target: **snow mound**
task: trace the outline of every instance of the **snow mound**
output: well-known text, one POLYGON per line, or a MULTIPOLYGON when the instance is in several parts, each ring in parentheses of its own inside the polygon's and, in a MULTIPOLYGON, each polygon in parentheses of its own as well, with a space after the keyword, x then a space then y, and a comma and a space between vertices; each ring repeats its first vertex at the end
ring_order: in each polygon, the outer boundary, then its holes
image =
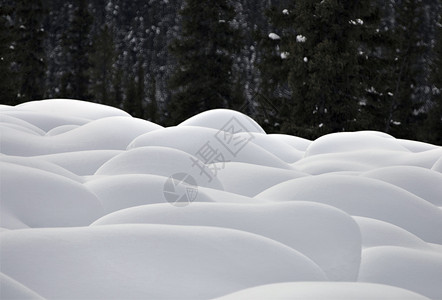
POLYGON ((288 164, 273 154, 252 142, 256 134, 249 134, 247 140, 243 137, 224 133, 225 132, 209 128, 186 126, 181 126, 179 127, 171 127, 147 133, 136 138, 128 147, 129 149, 147 146, 157 146, 168 147, 180 150, 203 159, 204 163, 221 162, 227 162, 231 161, 247 163, 285 169, 292 169, 288 164))
POLYGON ((225 190, 233 193, 252 197, 272 186, 273 186, 284 181, 310 175, 299 171, 268 167, 259 165, 235 162, 228 162, 224 164, 218 163, 212 167, 219 170, 217 173, 217 177, 222 184, 225 190))
POLYGON ((2 272, 18 281, 45 298, 56 299, 64 298, 79 299, 207 299, 221 296, 242 289, 265 284, 288 281, 313 281, 324 280, 325 276, 317 266, 299 252, 267 238, 241 231, 222 228, 190 226, 150 225, 136 225, 132 224, 59 229, 36 229, 4 232, 0 237, 2 272), (16 251, 24 243, 28 246, 16 251), (66 268, 66 262, 73 262, 66 268))
POLYGON ((214 109, 212 110, 206 111, 196 115, 190 118, 178 125, 179 126, 195 126, 211 128, 217 130, 230 131, 233 133, 244 132, 261 133, 265 133, 261 126, 252 119, 246 115, 236 111, 225 109, 214 109))
MULTIPOLYGON (((168 178, 162 176, 147 174, 126 174, 128 175, 105 176, 105 177, 89 181, 85 186, 98 197, 106 214, 126 208, 136 206, 148 204, 163 203, 167 202, 164 193, 164 187, 168 178)), ((192 201, 199 202, 213 202, 214 200, 198 187, 198 193, 192 201)))
POLYGON ((427 143, 409 140, 399 139, 397 141, 404 147, 413 152, 422 152, 437 149, 438 147, 439 146, 429 144, 427 143))
POLYGON ((268 237, 299 251, 314 261, 328 276, 332 280, 356 280, 360 258, 361 245, 359 228, 350 216, 329 206, 313 203, 291 203, 255 204, 226 204, 196 203, 179 209, 168 204, 149 205, 124 210, 105 216, 93 224, 98 225, 129 223, 150 223, 180 225, 192 225, 221 227, 242 230, 268 237), (327 254, 322 250, 326 248, 327 254))
POLYGON ((59 144, 61 149, 56 152, 65 152, 87 150, 125 150, 128 144, 136 137, 150 131, 160 129, 162 127, 151 122, 139 119, 123 117, 109 117, 93 121, 85 125, 64 133, 52 137, 48 142, 59 144))
POLYGON ((317 174, 321 174, 336 171, 344 171, 342 170, 364 172, 379 168, 391 166, 414 166, 431 169, 442 156, 442 147, 431 150, 416 153, 410 152, 406 152, 378 150, 361 150, 345 152, 320 154, 306 157, 292 164, 293 167, 299 170, 309 171, 310 169, 317 174))
POLYGON ((432 299, 442 299, 442 286, 439 281, 442 277, 442 253, 438 253, 427 251, 401 247, 387 246, 382 247, 376 247, 363 250, 359 281, 378 283, 405 288, 421 294, 432 299))
POLYGON ((293 164, 297 170, 313 175, 317 175, 335 172, 354 172, 359 173, 367 171, 372 170, 371 166, 363 162, 353 161, 346 160, 344 155, 339 155, 339 157, 327 157, 330 155, 320 155, 316 156, 313 156, 313 159, 308 159, 300 160, 298 164, 293 164))
POLYGON ((221 203, 239 203, 250 204, 269 203, 269 201, 249 197, 238 194, 223 190, 209 188, 203 187, 198 187, 198 191, 202 191, 203 192, 212 198, 214 202, 221 203))
POLYGON ((31 156, 57 153, 90 150, 125 150, 128 144, 136 137, 147 132, 158 129, 163 127, 150 122, 138 119, 123 117, 109 117, 89 122, 82 126, 60 134, 52 136, 38 136, 8 128, 2 128, 2 153, 10 155, 25 156, 31 156))
POLYGON ((434 164, 431 169, 434 171, 441 173, 442 173, 442 155, 434 164))
MULTIPOLYGON (((288 144, 275 137, 264 134, 255 133, 251 142, 257 145, 271 153, 285 162, 289 163, 293 163, 301 159, 304 155, 304 151, 298 151, 288 144)), ((249 134, 248 132, 244 133, 239 133, 234 136, 240 139, 247 139, 249 134)))
POLYGON ((28 288, 24 286, 20 283, 0 272, 0 299, 17 300, 32 299, 43 300, 44 298, 28 288))
POLYGON ((381 180, 393 184, 406 190, 437 206, 442 206, 442 174, 422 167, 406 166, 396 166, 392 167, 381 168, 362 174, 363 176, 381 180))
POLYGON ((286 283, 279 283, 260 286, 239 291, 222 297, 216 298, 216 300, 228 300, 243 299, 266 300, 270 299, 279 300, 287 299, 312 300, 334 299, 347 300, 361 299, 410 300, 428 300, 428 298, 413 292, 404 289, 380 284, 365 283, 347 282, 341 282, 337 283, 331 282, 290 282, 286 283))
POLYGON ((326 174, 323 175, 304 177, 287 181, 269 188, 255 197, 275 201, 309 201, 318 202, 334 206, 345 211, 351 215, 373 218, 388 222, 403 228, 428 242, 442 243, 442 235, 433 228, 442 228, 442 211, 435 206, 411 193, 391 184, 378 180, 355 176, 326 174))
POLYGON ((59 166, 71 172, 80 176, 92 175, 106 162, 117 155, 122 153, 122 150, 86 150, 84 151, 67 152, 44 155, 40 156, 36 156, 36 158, 50 162, 59 166))
POLYGON ((82 226, 87 225, 91 223, 102 215, 102 208, 96 196, 89 191, 81 184, 64 176, 38 169, 10 163, 0 162, 1 169, 0 176, 0 184, 1 212, 2 216, 0 221, 1 227, 15 229, 18 224, 23 223, 30 227, 82 226), (17 185, 17 179, 20 179, 21 183, 17 185))
POLYGON ((175 174, 183 172, 190 175, 195 179, 198 186, 204 186, 218 189, 222 189, 222 185, 217 178, 213 176, 213 172, 201 161, 185 152, 175 149, 163 147, 141 147, 124 152, 114 157, 101 166, 97 171, 95 175, 110 175, 133 174, 151 174, 169 177, 175 174))
POLYGON ((317 139, 310 144, 306 151, 305 155, 309 156, 328 153, 333 153, 346 152, 371 149, 394 151, 404 151, 408 152, 409 150, 401 145, 397 140, 387 137, 380 136, 371 132, 361 131, 363 132, 343 132, 326 135, 317 139))
POLYGON ((48 99, 44 100, 32 101, 17 105, 16 108, 26 110, 31 110, 31 111, 48 113, 65 116, 84 118, 91 120, 95 120, 107 117, 119 116, 130 117, 130 115, 122 110, 113 107, 91 102, 69 99, 48 99))
POLYGON ((44 159, 40 159, 36 157, 29 157, 11 156, 0 154, 0 161, 28 167, 56 174, 57 175, 63 176, 70 179, 80 183, 84 182, 83 178, 56 164, 44 159))
POLYGON ((409 232, 398 226, 380 220, 363 217, 353 217, 357 223, 361 232, 362 240, 362 247, 367 248, 381 246, 397 246, 420 249, 431 249, 431 247, 425 242, 409 232))
POLYGON ((302 138, 294 136, 282 134, 268 134, 268 136, 275 140, 281 141, 287 144, 300 151, 305 152, 305 151, 312 142, 312 141, 302 138))
POLYGON ((64 133, 77 128, 81 126, 77 125, 62 125, 57 127, 56 127, 52 129, 47 132, 46 133, 47 136, 52 136, 64 133))
POLYGON ((13 128, 28 132, 29 133, 33 133, 39 135, 44 135, 45 131, 21 119, 5 114, 0 114, 0 122, 1 126, 13 126, 13 128))
POLYGON ((16 110, 4 111, 3 110, 2 114, 19 119, 36 127, 45 132, 57 127, 65 125, 76 125, 80 126, 88 123, 90 120, 85 118, 68 116, 54 114, 47 112, 43 112, 22 110, 14 109, 16 110))

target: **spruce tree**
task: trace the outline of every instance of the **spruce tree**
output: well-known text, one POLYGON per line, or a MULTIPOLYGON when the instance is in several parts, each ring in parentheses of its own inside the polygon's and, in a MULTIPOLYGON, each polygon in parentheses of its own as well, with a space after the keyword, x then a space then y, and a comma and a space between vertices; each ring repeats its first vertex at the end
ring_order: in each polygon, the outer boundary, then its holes
POLYGON ((118 64, 115 68, 114 76, 113 81, 113 93, 112 100, 110 104, 112 106, 120 108, 123 107, 124 94, 123 87, 123 73, 122 69, 118 64))
POLYGON ((320 1, 300 0, 295 3, 292 16, 292 31, 296 33, 296 38, 290 42, 289 51, 290 59, 289 83, 292 90, 293 112, 292 119, 295 125, 295 133, 311 138, 327 133, 351 130, 357 128, 356 124, 358 108, 362 93, 361 89, 362 85, 360 76, 361 68, 358 61, 359 49, 364 27, 368 25, 366 17, 370 12, 370 1, 338 1, 326 0, 320 1))
POLYGON ((155 123, 159 121, 158 118, 158 108, 157 95, 156 80, 154 76, 151 76, 151 78, 148 93, 149 102, 147 112, 147 119, 155 123))
POLYGON ((42 99, 45 93, 45 80, 46 62, 45 53, 43 45, 45 37, 45 31, 43 27, 43 21, 46 13, 43 7, 43 2, 40 0, 30 1, 21 0, 16 2, 16 7, 14 24, 16 29, 15 33, 17 37, 15 45, 15 61, 19 78, 17 100, 20 102, 42 99))
POLYGON ((258 57, 257 64, 260 74, 259 91, 254 95, 253 99, 258 107, 258 119, 263 118, 260 123, 267 132, 280 130, 284 132, 294 133, 293 124, 291 117, 292 106, 291 99, 291 91, 288 82, 288 75, 290 70, 289 59, 290 55, 288 51, 291 43, 297 38, 292 29, 292 16, 289 15, 293 10, 294 4, 278 7, 272 6, 266 12, 270 25, 256 34, 258 42, 258 57))
POLYGON ((88 10, 88 4, 86 0, 76 0, 76 7, 68 30, 63 38, 64 53, 69 69, 65 70, 61 80, 61 96, 64 97, 86 100, 90 99, 89 88, 89 80, 90 66, 89 57, 91 50, 90 31, 93 20, 92 16, 88 10))
POLYGON ((384 131, 397 137, 406 138, 416 138, 414 124, 416 121, 415 111, 419 110, 423 104, 415 97, 418 84, 418 79, 423 71, 423 64, 420 58, 424 50, 423 43, 420 33, 420 28, 424 13, 424 9, 422 1, 416 0, 402 0, 396 4, 395 9, 396 11, 394 33, 394 45, 396 49, 395 57, 394 76, 394 81, 387 110, 387 118, 384 131))
POLYGON ((172 122, 176 124, 204 110, 225 107, 231 107, 234 102, 232 67, 234 56, 241 48, 239 29, 235 28, 232 23, 235 16, 235 11, 229 0, 214 0, 209 3, 198 0, 187 0, 184 7, 180 13, 182 17, 182 35, 171 43, 170 49, 177 62, 174 73, 169 84, 173 91, 172 98, 168 109, 170 113, 172 122))
POLYGON ((125 86, 126 87, 125 92, 126 97, 124 102, 123 105, 123 109, 128 113, 133 116, 134 116, 138 113, 137 111, 135 101, 136 103, 136 85, 135 78, 132 76, 126 79, 125 86))
POLYGON ((432 103, 429 110, 425 128, 426 132, 425 136, 426 136, 427 141, 438 145, 442 146, 442 23, 442 19, 440 16, 437 23, 436 34, 436 44, 433 50, 434 54, 433 59, 431 66, 432 98, 432 103))
POLYGON ((112 86, 114 74, 114 64, 116 59, 112 32, 105 24, 94 40, 93 51, 90 56, 91 71, 90 75, 91 83, 91 92, 96 102, 103 103, 109 105, 114 105, 112 97, 110 93, 112 90, 112 86))
POLYGON ((124 110, 130 114, 134 117, 143 118, 144 116, 143 102, 144 96, 144 69, 140 63, 137 68, 137 75, 133 77, 133 75, 129 77, 126 83, 126 98, 123 106, 124 110))
POLYGON ((144 113, 145 95, 145 73, 143 65, 139 63, 137 71, 137 77, 136 94, 135 105, 136 108, 135 117, 143 118, 145 117, 144 113))
POLYGON ((397 63, 396 52, 395 37, 392 28, 391 20, 394 18, 389 14, 393 7, 393 3, 378 1, 374 1, 371 10, 371 14, 366 16, 367 25, 363 29, 363 33, 361 36, 361 44, 359 48, 359 53, 358 60, 361 67, 362 89, 362 97, 360 103, 358 121, 358 127, 361 129, 367 129, 381 131, 385 131, 385 127, 387 122, 389 107, 395 83, 395 67, 397 63))
POLYGON ((11 16, 13 11, 12 6, 5 3, 4 5, 0 6, 0 74, 1 78, 0 83, 0 103, 10 105, 18 104, 17 97, 18 88, 17 87, 17 72, 13 68, 14 64, 16 64, 14 55, 15 53, 15 46, 11 16))

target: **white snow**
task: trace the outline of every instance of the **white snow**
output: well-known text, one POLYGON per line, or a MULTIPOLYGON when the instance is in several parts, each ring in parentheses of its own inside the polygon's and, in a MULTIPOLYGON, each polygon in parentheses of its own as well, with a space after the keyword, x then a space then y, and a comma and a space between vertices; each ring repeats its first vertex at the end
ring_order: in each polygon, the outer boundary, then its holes
POLYGON ((169 204, 147 205, 143 207, 138 207, 116 212, 99 219, 95 224, 101 225, 106 224, 153 223, 178 225, 209 226, 231 228, 254 233, 271 238, 299 251, 314 261, 327 275, 330 280, 356 280, 360 259, 360 234, 358 226, 347 214, 328 206, 312 203, 243 204, 233 204, 194 203, 179 210, 169 204), (327 254, 322 250, 327 248, 327 254))
POLYGON ((363 20, 358 18, 359 19, 354 20, 350 20, 349 23, 353 25, 362 25, 364 24, 363 20))
POLYGON ((199 114, 190 118, 178 125, 179 126, 196 126, 215 129, 220 130, 228 131, 230 127, 229 126, 225 126, 226 124, 239 125, 238 129, 243 129, 243 131, 254 133, 265 133, 265 132, 258 123, 249 117, 239 112, 234 111, 225 109, 214 109, 199 114))
POLYGON ((303 43, 306 42, 306 37, 302 35, 297 35, 296 37, 296 41, 299 43, 303 43))
POLYGON ((279 40, 281 39, 280 36, 275 33, 269 33, 268 37, 273 40, 279 40))
POLYGON ((431 203, 403 189, 380 180, 356 176, 330 173, 316 176, 301 177, 278 184, 257 195, 258 198, 276 202, 283 201, 297 201, 302 200, 323 203, 336 207, 352 215, 373 218, 397 225, 416 235, 427 242, 442 243, 442 235, 437 231, 431 229, 436 228, 442 228, 442 211, 431 203))
MULTIPOLYGON (((312 141, 294 136, 279 134, 266 134, 260 125, 242 113, 224 109, 203 112, 174 127, 164 128, 151 122, 134 118, 117 108, 76 100, 50 99, 13 106, 0 105, 0 299, 213 299, 442 299, 442 147, 421 142, 399 139, 381 132, 367 131, 329 134, 312 141), (179 203, 170 200, 170 195, 187 198, 187 202, 179 203), (195 184, 186 182, 191 177, 195 184)), ((355 25, 362 25, 363 21, 356 18, 355 25)), ((281 38, 273 33, 268 36, 274 39, 281 38)))
POLYGON ((32 299, 43 300, 44 298, 20 283, 0 272, 0 299, 14 299, 18 300, 25 299, 32 299))
POLYGON ((442 254, 439 252, 418 250, 406 247, 388 246, 382 247, 376 247, 363 250, 362 255, 361 267, 359 275, 359 280, 369 282, 386 284, 404 288, 411 290, 433 299, 441 299, 442 291, 442 285, 439 284, 442 277, 442 254))
POLYGON ((289 52, 281 52, 280 56, 282 60, 283 59, 288 59, 288 58, 290 54, 289 52))
POLYGON ((47 99, 49 100, 32 101, 15 106, 19 110, 25 110, 37 112, 42 112, 65 117, 66 116, 84 118, 90 120, 94 120, 106 117, 119 116, 131 117, 128 113, 116 108, 95 103, 68 99, 47 99))
POLYGON ((371 132, 343 132, 341 133, 329 134, 319 138, 312 143, 306 151, 306 156, 330 153, 354 152, 354 151, 371 149, 376 150, 401 151, 402 152, 407 151, 397 140, 375 134, 371 132))
MULTIPOLYGON (((91 121, 87 121, 80 126, 68 131, 59 134, 42 136, 13 128, 2 126, 0 128, 2 136, 2 153, 11 155, 24 156, 30 156, 89 150, 124 150, 133 139, 140 135, 158 129, 163 128, 148 121, 132 118, 117 116, 115 117, 108 117, 91 121)), ((43 130, 50 130, 72 120, 71 118, 53 117, 42 113, 32 113, 27 115, 15 114, 16 117, 22 117, 26 120, 29 115, 36 117, 32 120, 43 130), (60 122, 55 127, 53 120, 60 122), (45 122, 47 116, 49 116, 49 123, 45 122)))
POLYGON ((271 239, 242 231, 223 228, 142 224, 125 224, 75 228, 67 228, 33 229, 5 232, 0 235, 1 253, 0 262, 4 273, 45 298, 54 299, 66 298, 75 299, 208 299, 250 287, 270 283, 305 280, 311 281, 326 280, 323 271, 299 252, 271 239))
POLYGON ((8 219, 3 215, 9 215, 20 220, 23 223, 30 227, 84 226, 89 224, 102 214, 102 208, 97 197, 80 183, 69 178, 55 173, 13 163, 1 162, 0 165, 2 170, 0 174, 1 184, 1 227, 14 228, 15 224, 8 224, 8 219), (22 182, 18 184, 18 180, 22 182))
POLYGON ((149 174, 167 177, 180 172, 185 172, 191 175, 196 181, 198 186, 204 186, 219 189, 223 189, 221 182, 215 177, 210 178, 206 176, 204 172, 210 173, 211 171, 204 163, 187 153, 173 148, 152 146, 148 147, 142 147, 129 150, 118 155, 112 158, 105 163, 96 171, 95 175, 111 175, 134 174, 149 174), (192 164, 197 163, 205 168, 202 170, 192 164))
MULTIPOLYGON (((134 139, 128 146, 128 150, 135 148, 151 146, 156 146, 167 147, 183 151, 199 159, 203 159, 199 153, 206 148, 210 147, 214 151, 216 156, 206 162, 227 162, 231 161, 248 163, 286 169, 292 169, 288 164, 273 153, 252 142, 260 135, 252 131, 243 131, 246 126, 245 122, 241 122, 242 126, 236 125, 232 127, 230 131, 224 131, 222 125, 217 129, 195 126, 183 126, 169 127, 162 130, 153 131, 142 135, 134 139)), ((229 124, 231 119, 227 118, 225 124, 229 124)), ((273 151, 280 151, 276 149, 273 151)))
POLYGON ((281 300, 286 299, 319 300, 323 299, 340 300, 371 299, 400 300, 428 300, 428 298, 404 289, 380 284, 353 282, 292 282, 288 283, 280 283, 264 285, 243 290, 215 299, 218 300, 228 300, 247 299, 266 300, 270 299, 281 300))
POLYGON ((442 174, 438 172, 430 170, 426 168, 411 166, 394 166, 390 167, 380 168, 361 174, 364 176, 381 180, 393 184, 406 190, 437 206, 442 206, 442 174))

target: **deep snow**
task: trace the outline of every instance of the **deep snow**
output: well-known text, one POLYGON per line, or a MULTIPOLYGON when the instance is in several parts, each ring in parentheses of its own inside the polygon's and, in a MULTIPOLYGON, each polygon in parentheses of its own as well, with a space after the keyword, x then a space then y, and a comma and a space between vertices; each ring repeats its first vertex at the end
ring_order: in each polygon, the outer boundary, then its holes
POLYGON ((238 299, 442 299, 442 147, 415 141, 397 139, 385 133, 370 131, 330 134, 313 141, 283 134, 267 134, 255 121, 241 113, 223 109, 208 111, 195 116, 174 127, 164 128, 148 121, 134 118, 119 109, 77 100, 52 99, 25 103, 17 106, 0 106, 1 153, 0 158, 0 299, 11 299, 238 299))

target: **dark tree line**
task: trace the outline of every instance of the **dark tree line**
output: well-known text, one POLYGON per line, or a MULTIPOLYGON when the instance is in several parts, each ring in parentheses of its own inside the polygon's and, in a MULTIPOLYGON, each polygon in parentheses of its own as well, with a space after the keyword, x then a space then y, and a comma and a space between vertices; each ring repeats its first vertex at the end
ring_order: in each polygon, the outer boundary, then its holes
POLYGON ((370 129, 383 131, 398 137, 416 139, 442 144, 442 107, 441 50, 442 46, 441 3, 432 0, 358 1, 313 0, 282 1, 224 0, 205 1, 189 0, 90 0, 34 0, 0 0, 0 103, 10 105, 43 98, 71 98, 92 101, 122 108, 134 116, 167 125, 175 124, 204 110, 223 107, 239 110, 252 116, 269 132, 282 132, 312 138, 331 132, 370 129))

